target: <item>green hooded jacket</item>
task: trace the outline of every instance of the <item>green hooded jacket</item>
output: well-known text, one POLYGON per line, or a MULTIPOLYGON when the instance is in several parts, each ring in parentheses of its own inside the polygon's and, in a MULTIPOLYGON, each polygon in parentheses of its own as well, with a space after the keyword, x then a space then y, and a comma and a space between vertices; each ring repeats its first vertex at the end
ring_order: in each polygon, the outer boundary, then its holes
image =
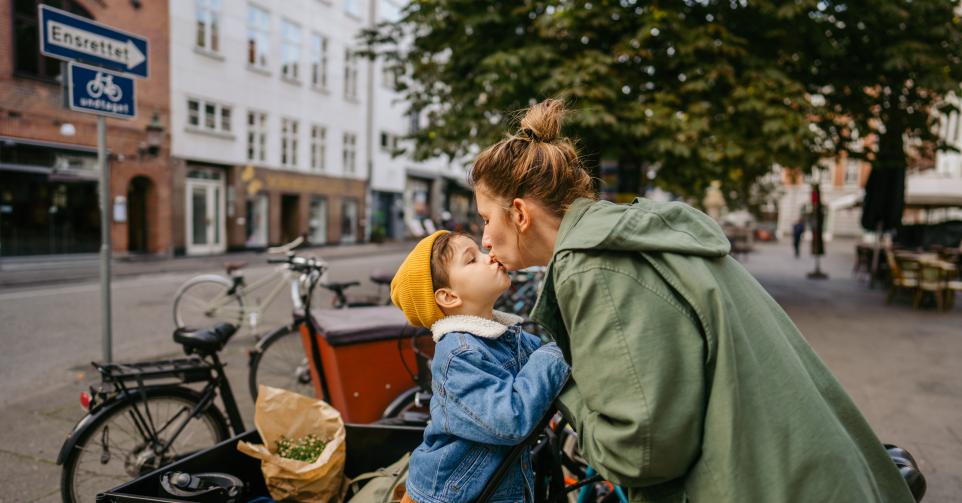
POLYGON ((605 478, 626 488, 632 501, 673 502, 819 502, 914 502, 907 485, 862 415, 783 310, 739 263, 727 255, 731 246, 718 225, 708 216, 682 203, 658 203, 638 198, 631 206, 580 199, 571 205, 562 221, 544 283, 531 317, 545 327, 571 364, 571 382, 559 398, 560 408, 578 432, 580 452, 605 478))

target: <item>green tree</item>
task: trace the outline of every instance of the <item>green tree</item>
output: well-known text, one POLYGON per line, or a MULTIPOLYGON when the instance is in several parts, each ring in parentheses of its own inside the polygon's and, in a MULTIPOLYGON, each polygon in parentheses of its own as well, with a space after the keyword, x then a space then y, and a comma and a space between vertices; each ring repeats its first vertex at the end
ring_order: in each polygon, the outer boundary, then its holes
POLYGON ((464 0, 423 0, 411 2, 398 23, 386 24, 367 34, 370 52, 405 70, 399 86, 413 110, 423 110, 428 116, 427 124, 414 135, 418 159, 443 154, 455 157, 498 141, 518 111, 541 99, 560 96, 574 109, 565 130, 582 142, 582 151, 591 166, 601 158, 623 161, 630 165, 655 165, 657 185, 699 202, 710 180, 721 180, 724 194, 746 195, 755 179, 771 170, 772 163, 808 167, 816 161, 817 134, 809 127, 809 116, 816 112, 807 98, 805 86, 792 79, 778 63, 776 46, 783 34, 761 18, 761 10, 741 2, 538 1, 479 2, 464 0))
MULTIPOLYGON (((774 14, 790 21, 791 36, 787 36, 782 46, 786 64, 796 81, 805 83, 808 92, 822 97, 826 102, 816 122, 828 139, 833 151, 848 151, 852 157, 868 159, 873 165, 873 177, 879 175, 893 182, 890 193, 873 193, 871 182, 866 204, 867 212, 873 205, 871 199, 880 200, 890 222, 900 220, 902 208, 902 187, 907 160, 905 140, 946 148, 934 134, 938 113, 953 109, 942 97, 958 90, 962 75, 962 27, 957 11, 958 2, 949 0, 806 0, 787 4, 774 14), (861 141, 871 134, 877 140, 864 149, 861 141)), ((867 220, 877 222, 877 215, 867 220)))
POLYGON ((930 140, 934 106, 962 80, 962 42, 954 2, 947 0, 671 0, 517 1, 415 0, 404 11, 400 22, 381 25, 366 36, 371 55, 377 54, 404 71, 399 86, 413 109, 427 113, 427 125, 414 135, 418 159, 446 153, 454 158, 495 142, 512 123, 513 113, 545 97, 564 97, 574 110, 566 131, 580 139, 589 162, 604 158, 657 168, 657 185, 698 201, 711 180, 721 180, 726 197, 736 206, 746 201, 757 178, 769 172, 773 163, 807 170, 822 157, 844 151, 869 158, 878 166, 905 166, 904 137, 930 140), (879 138, 872 152, 859 152, 859 140, 873 133, 879 138))

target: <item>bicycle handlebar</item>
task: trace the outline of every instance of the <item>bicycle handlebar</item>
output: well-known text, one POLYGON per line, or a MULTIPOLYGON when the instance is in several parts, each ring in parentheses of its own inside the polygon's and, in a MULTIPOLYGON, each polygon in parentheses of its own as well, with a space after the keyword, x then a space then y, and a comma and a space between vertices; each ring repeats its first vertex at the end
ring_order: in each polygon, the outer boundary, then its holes
POLYGON ((286 258, 269 258, 266 262, 274 264, 287 264, 291 270, 299 272, 318 272, 323 273, 327 268, 327 264, 321 258, 305 257, 301 257, 294 255, 291 251, 286 258))
POLYGON ((267 248, 267 254, 278 254, 292 251, 302 244, 304 241, 304 236, 299 236, 291 242, 280 246, 267 248))

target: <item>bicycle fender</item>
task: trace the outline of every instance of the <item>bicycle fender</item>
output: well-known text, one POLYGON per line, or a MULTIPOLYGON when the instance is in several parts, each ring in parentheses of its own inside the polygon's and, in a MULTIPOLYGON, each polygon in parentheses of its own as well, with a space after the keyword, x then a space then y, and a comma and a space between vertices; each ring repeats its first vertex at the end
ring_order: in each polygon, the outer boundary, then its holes
MULTIPOLYGON (((81 435, 82 431, 90 425, 96 422, 95 420, 108 413, 117 407, 125 404, 128 399, 134 395, 139 396, 141 389, 133 389, 125 393, 120 393, 105 402, 93 412, 86 415, 78 421, 66 438, 57 457, 56 464, 61 465, 65 462, 66 458, 76 445, 81 435)), ((155 390, 169 388, 174 386, 152 386, 143 388, 147 394, 155 390)), ((189 390, 197 396, 198 402, 201 395, 193 390, 189 390)))

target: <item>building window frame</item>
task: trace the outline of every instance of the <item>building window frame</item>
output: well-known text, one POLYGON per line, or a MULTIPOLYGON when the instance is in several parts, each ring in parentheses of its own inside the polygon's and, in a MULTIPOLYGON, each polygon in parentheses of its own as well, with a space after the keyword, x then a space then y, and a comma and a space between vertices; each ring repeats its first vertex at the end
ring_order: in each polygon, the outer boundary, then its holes
POLYGON ((194 0, 196 29, 194 40, 194 44, 195 48, 201 51, 214 54, 220 54, 221 31, 221 23, 220 14, 221 0, 194 0))
POLYGON ((356 174, 356 168, 357 134, 350 132, 344 132, 343 137, 342 159, 344 174, 356 174))
POLYGON ((347 101, 358 102, 358 55, 351 49, 346 47, 345 52, 344 75, 344 97, 347 101))
POLYGON ((288 168, 297 168, 298 164, 298 148, 299 120, 291 118, 281 118, 281 166, 288 168))
POLYGON ((360 0, 343 0, 344 11, 346 15, 352 18, 359 20, 363 20, 363 6, 360 0))
POLYGON ((266 148, 266 143, 268 131, 268 120, 267 113, 255 110, 248 110, 247 115, 247 145, 246 156, 248 161, 264 163, 267 159, 266 148))
POLYGON ((301 26, 287 19, 282 19, 281 24, 281 76, 287 81, 299 83, 300 79, 301 35, 301 26))
POLYGON ((76 1, 68 0, 61 2, 46 0, 35 0, 32 4, 27 2, 16 2, 8 8, 11 15, 11 29, 9 41, 11 42, 11 59, 14 76, 39 80, 53 83, 60 82, 66 65, 61 60, 40 54, 38 9, 37 5, 41 3, 65 10, 71 13, 87 19, 94 20, 90 12, 76 1), (26 12, 21 8, 27 7, 26 12))
POLYGON ((326 151, 327 129, 323 126, 316 124, 311 126, 311 166, 312 170, 320 172, 326 171, 326 151))
POLYGON ((310 41, 311 75, 311 86, 315 89, 325 91, 328 87, 328 56, 329 40, 327 37, 316 32, 312 32, 310 41))
POLYGON ((187 129, 194 132, 216 133, 229 136, 233 135, 232 118, 233 106, 228 104, 191 96, 187 96, 186 100, 187 108, 187 129))
POLYGON ((248 4, 247 29, 247 63, 249 68, 265 71, 269 71, 270 58, 270 13, 267 9, 255 4, 248 4))

